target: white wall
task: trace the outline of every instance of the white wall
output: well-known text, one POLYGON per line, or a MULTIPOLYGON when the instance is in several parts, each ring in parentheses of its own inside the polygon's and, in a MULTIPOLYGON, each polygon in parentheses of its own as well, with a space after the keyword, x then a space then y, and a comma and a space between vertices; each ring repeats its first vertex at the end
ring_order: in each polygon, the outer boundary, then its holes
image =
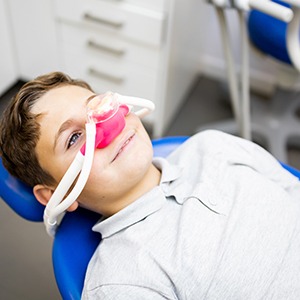
POLYGON ((0 94, 4 92, 8 88, 12 85, 17 78, 17 64, 15 60, 12 32, 10 25, 10 20, 8 16, 8 11, 5 0, 0 0, 0 38, 1 42, 0 51, 0 94))

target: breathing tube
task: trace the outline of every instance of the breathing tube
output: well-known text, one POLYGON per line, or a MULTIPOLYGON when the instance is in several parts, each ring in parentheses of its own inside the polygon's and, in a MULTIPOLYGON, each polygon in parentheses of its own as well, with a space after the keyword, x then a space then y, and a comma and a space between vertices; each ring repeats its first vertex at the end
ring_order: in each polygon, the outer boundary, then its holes
POLYGON ((82 191, 88 179, 92 166, 95 148, 99 149, 104 148, 110 144, 121 132, 124 128, 126 123, 125 118, 128 113, 132 111, 141 118, 153 111, 155 107, 153 102, 148 100, 135 97, 125 96, 116 93, 106 92, 105 94, 97 95, 90 100, 87 105, 87 123, 85 124, 86 134, 86 140, 84 145, 83 145, 61 180, 46 206, 44 213, 44 222, 47 232, 50 236, 54 236, 58 225, 58 219, 76 200, 82 191), (69 191, 77 176, 77 180, 71 191, 69 191), (139 107, 138 111, 133 111, 133 107, 139 107))

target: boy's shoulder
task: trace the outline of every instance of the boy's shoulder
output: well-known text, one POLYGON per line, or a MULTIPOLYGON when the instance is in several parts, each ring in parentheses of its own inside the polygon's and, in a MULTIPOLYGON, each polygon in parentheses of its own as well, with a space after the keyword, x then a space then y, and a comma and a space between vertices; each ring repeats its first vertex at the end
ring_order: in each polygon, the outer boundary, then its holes
POLYGON ((184 142, 174 151, 168 156, 168 160, 173 161, 177 161, 182 159, 194 161, 198 157, 202 157, 208 155, 212 155, 217 152, 220 151, 220 147, 224 147, 227 139, 231 140, 231 137, 227 134, 223 132, 215 130, 205 130, 194 135, 190 137, 184 142))
POLYGON ((182 147, 182 149, 186 150, 186 148, 192 148, 197 147, 200 152, 205 151, 208 149, 212 150, 212 151, 216 150, 220 150, 220 146, 224 149, 227 145, 231 146, 239 144, 244 141, 240 138, 235 136, 218 130, 209 129, 209 130, 202 131, 194 135, 187 139, 185 143, 184 143, 179 147, 179 151, 182 147))
POLYGON ((247 149, 253 147, 253 143, 245 140, 239 137, 217 130, 210 129, 198 133, 194 135, 189 138, 173 152, 168 156, 168 160, 171 162, 181 163, 185 165, 196 164, 201 161, 213 160, 216 162, 220 160, 223 161, 227 161, 244 160, 244 159, 248 152, 247 149))
POLYGON ((209 129, 197 133, 189 138, 197 140, 202 143, 207 142, 217 144, 221 142, 234 142, 232 143, 240 142, 238 141, 242 139, 241 138, 231 134, 218 130, 213 129, 209 129))

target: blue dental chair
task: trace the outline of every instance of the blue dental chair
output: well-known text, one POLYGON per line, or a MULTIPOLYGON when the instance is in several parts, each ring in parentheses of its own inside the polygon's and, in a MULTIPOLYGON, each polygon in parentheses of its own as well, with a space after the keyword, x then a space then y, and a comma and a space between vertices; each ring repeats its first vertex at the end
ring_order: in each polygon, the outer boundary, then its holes
MULTIPOLYGON (((65 215, 54 239, 53 245, 52 256, 55 277, 58 287, 63 299, 68 300, 75 300, 80 299, 84 281, 86 269, 90 259, 101 240, 101 236, 91 230, 92 226, 96 223, 99 218, 98 214, 80 208, 74 212, 65 215)), ((0 160, 0 197, 18 214, 25 219, 33 221, 43 221, 43 214, 44 206, 38 203, 32 193, 30 188, 8 174, 0 160)), ((154 155, 165 157, 185 141, 188 137, 168 137, 155 140, 152 141, 154 149, 154 155)), ((282 164, 286 169, 299 178, 300 178, 300 172, 292 167, 282 164)))
MULTIPOLYGON (((52 257, 54 272, 58 287, 63 299, 68 300, 75 300, 80 299, 83 286, 86 269, 89 261, 96 248, 101 240, 101 236, 91 230, 92 226, 96 223, 100 216, 98 214, 80 208, 74 212, 65 215, 60 225, 53 242, 52 257)), ((20 216, 30 221, 43 222, 43 216, 44 206, 39 204, 32 193, 32 189, 9 174, 3 166, 1 158, 0 161, 0 197, 20 216)), ((155 156, 160 156, 165 157, 187 139, 187 137, 168 137, 153 141, 154 151, 155 156)))

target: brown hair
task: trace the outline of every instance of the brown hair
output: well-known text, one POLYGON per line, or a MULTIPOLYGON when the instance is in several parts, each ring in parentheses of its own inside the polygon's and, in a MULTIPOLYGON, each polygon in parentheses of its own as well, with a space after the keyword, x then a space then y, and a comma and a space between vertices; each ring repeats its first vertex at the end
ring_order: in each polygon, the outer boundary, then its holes
POLYGON ((81 80, 76 80, 61 72, 53 72, 38 77, 35 79, 24 84, 18 93, 12 99, 5 110, 1 119, 0 126, 0 155, 2 158, 3 164, 8 171, 14 176, 31 186, 38 184, 45 184, 49 185, 54 184, 54 178, 47 172, 43 170, 39 163, 35 148, 39 139, 40 133, 40 127, 37 121, 38 116, 31 112, 32 108, 41 97, 49 91, 63 85, 73 85, 83 87, 92 91, 91 87, 85 82, 81 80))

